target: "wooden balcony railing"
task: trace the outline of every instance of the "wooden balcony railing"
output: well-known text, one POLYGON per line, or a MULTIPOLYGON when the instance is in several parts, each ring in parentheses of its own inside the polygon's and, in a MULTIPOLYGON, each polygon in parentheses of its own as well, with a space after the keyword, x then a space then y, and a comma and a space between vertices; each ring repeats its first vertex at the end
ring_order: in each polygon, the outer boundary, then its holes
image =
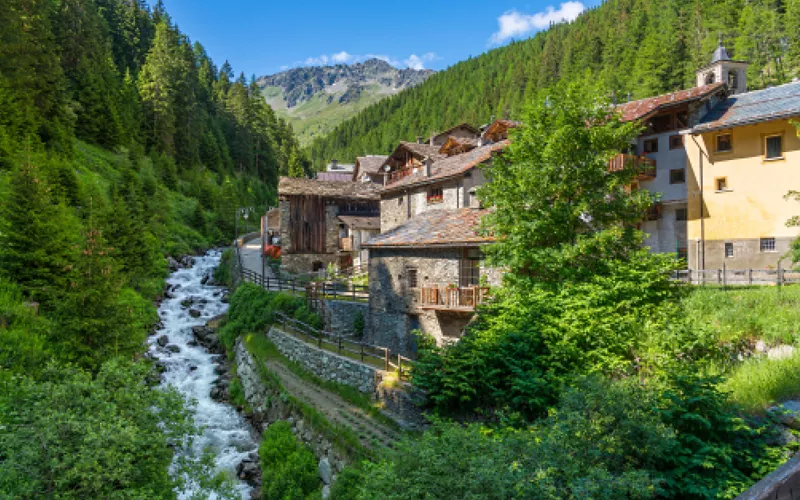
POLYGON ((429 287, 421 287, 421 308, 433 310, 470 311, 474 311, 475 307, 485 301, 489 295, 489 287, 477 286, 463 287, 441 286, 434 285, 429 287))
POLYGON ((389 174, 387 181, 387 185, 389 185, 399 181, 404 178, 409 176, 413 174, 413 168, 405 168, 394 171, 389 174))
POLYGON ((647 157, 627 154, 620 154, 609 160, 609 171, 618 171, 632 167, 636 168, 639 173, 638 179, 643 181, 655 179, 656 175, 656 160, 647 157))
POLYGON ((339 238, 339 248, 340 250, 348 252, 353 250, 353 237, 351 236, 347 237, 339 238))

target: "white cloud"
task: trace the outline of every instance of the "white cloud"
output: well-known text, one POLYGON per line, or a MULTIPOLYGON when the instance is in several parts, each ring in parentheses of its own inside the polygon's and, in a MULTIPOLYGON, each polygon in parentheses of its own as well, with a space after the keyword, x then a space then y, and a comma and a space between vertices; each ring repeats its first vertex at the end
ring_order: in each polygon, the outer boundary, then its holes
POLYGON ((499 30, 491 36, 490 43, 495 45, 503 43, 513 38, 535 31, 545 29, 552 23, 571 22, 587 8, 581 1, 569 1, 560 4, 558 10, 549 5, 545 11, 532 14, 524 14, 515 10, 507 11, 498 18, 499 30))
POLYGON ((426 64, 438 59, 435 53, 431 52, 427 52, 420 56, 412 54, 402 61, 390 56, 381 54, 370 54, 356 55, 343 51, 336 53, 325 54, 315 57, 309 57, 302 61, 297 61, 289 66, 281 66, 281 70, 283 71, 291 67, 314 66, 321 66, 339 64, 351 64, 365 61, 371 59, 377 59, 382 60, 397 68, 424 69, 426 64))
POLYGON ((436 54, 432 52, 428 52, 420 56, 415 55, 417 54, 412 54, 406 59, 404 61, 405 66, 411 69, 420 70, 424 69, 426 63, 436 60, 437 58, 436 54))

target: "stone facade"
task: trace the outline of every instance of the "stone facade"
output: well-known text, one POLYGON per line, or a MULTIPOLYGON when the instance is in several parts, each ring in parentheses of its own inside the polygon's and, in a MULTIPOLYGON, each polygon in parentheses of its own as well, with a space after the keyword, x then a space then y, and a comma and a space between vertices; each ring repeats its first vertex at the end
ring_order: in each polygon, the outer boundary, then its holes
MULTIPOLYGON (((445 286, 459 283, 460 265, 465 249, 461 248, 438 249, 424 247, 417 249, 394 249, 372 248, 369 265, 370 285, 370 310, 367 335, 369 343, 389 347, 392 351, 413 356, 416 352, 416 343, 411 331, 420 329, 431 335, 441 344, 459 339, 473 315, 469 312, 459 311, 438 311, 421 309, 421 288, 436 285, 445 286), (409 268, 417 271, 417 288, 412 288, 409 279, 409 268)), ((485 276, 489 285, 498 286, 501 281, 501 271, 482 266, 481 274, 485 276)))
POLYGON ((483 171, 479 168, 473 168, 465 175, 457 179, 448 180, 435 184, 420 186, 412 186, 401 191, 384 194, 381 199, 381 231, 386 232, 402 224, 408 219, 428 210, 468 208, 479 208, 480 203, 476 194, 476 189, 485 182, 483 171), (441 202, 430 203, 427 199, 428 191, 434 188, 442 188, 443 197, 441 202))
POLYGON ((789 237, 775 237, 775 251, 761 252, 760 238, 747 238, 723 240, 706 240, 704 245, 705 251, 705 261, 703 267, 702 256, 702 247, 696 240, 689 240, 688 255, 690 269, 722 269, 723 265, 728 269, 776 269, 779 261, 784 269, 789 269, 791 265, 791 245, 795 238, 789 237), (725 257, 725 243, 731 243, 733 247, 733 257, 725 257))
POLYGON ((321 349, 306 343, 274 327, 269 330, 267 336, 276 346, 281 353, 289 359, 299 364, 322 379, 353 387, 361 392, 370 394, 374 393, 383 378, 385 372, 369 366, 321 349))
POLYGON ((294 274, 300 274, 312 272, 319 266, 324 269, 330 263, 338 263, 337 255, 339 242, 339 222, 338 218, 339 208, 336 203, 329 203, 325 209, 325 253, 295 253, 289 234, 290 222, 289 201, 284 199, 279 202, 282 265, 287 272, 294 274))

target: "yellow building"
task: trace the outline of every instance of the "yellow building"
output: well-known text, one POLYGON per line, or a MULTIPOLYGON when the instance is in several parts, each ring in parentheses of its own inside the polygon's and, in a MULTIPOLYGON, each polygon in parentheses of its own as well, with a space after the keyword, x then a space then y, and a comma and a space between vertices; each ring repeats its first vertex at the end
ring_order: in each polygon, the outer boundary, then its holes
POLYGON ((800 214, 800 202, 784 199, 788 191, 800 189, 800 131, 791 121, 800 120, 800 81, 761 90, 732 95, 709 111, 694 127, 684 133, 687 158, 688 216, 687 230, 689 269, 719 269, 724 265, 730 269, 759 269, 776 268, 780 261, 785 268, 790 262, 788 253, 792 241, 800 235, 800 228, 785 226, 788 218, 800 214))

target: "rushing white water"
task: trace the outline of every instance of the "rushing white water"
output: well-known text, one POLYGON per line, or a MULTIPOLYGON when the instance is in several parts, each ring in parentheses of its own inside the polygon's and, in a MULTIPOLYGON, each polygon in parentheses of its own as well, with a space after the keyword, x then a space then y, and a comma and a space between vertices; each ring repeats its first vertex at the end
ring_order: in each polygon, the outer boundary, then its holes
MULTIPOLYGON (((164 327, 149 339, 151 355, 166 366, 161 383, 173 386, 184 395, 196 402, 195 421, 202 430, 202 434, 194 438, 192 455, 199 458, 209 446, 216 456, 216 470, 233 471, 238 464, 257 448, 250 425, 232 406, 211 399, 210 392, 217 377, 215 357, 203 347, 195 344, 191 327, 203 325, 211 318, 227 311, 227 304, 221 303, 224 288, 203 285, 202 281, 219 262, 220 252, 210 251, 205 256, 194 258, 194 265, 188 269, 181 269, 173 273, 168 280, 168 284, 178 288, 171 292, 173 297, 163 301, 158 311, 164 327), (167 347, 176 346, 181 350, 175 353, 157 344, 157 338, 166 334, 170 340, 167 347), (195 318, 188 313, 192 309, 200 310, 201 315, 195 318), (193 299, 193 304, 187 308, 180 303, 187 299, 193 299)), ((237 482, 236 488, 243 498, 249 498, 251 489, 245 482, 237 482)), ((191 486, 189 491, 180 492, 179 498, 188 498, 197 492, 191 486)))

